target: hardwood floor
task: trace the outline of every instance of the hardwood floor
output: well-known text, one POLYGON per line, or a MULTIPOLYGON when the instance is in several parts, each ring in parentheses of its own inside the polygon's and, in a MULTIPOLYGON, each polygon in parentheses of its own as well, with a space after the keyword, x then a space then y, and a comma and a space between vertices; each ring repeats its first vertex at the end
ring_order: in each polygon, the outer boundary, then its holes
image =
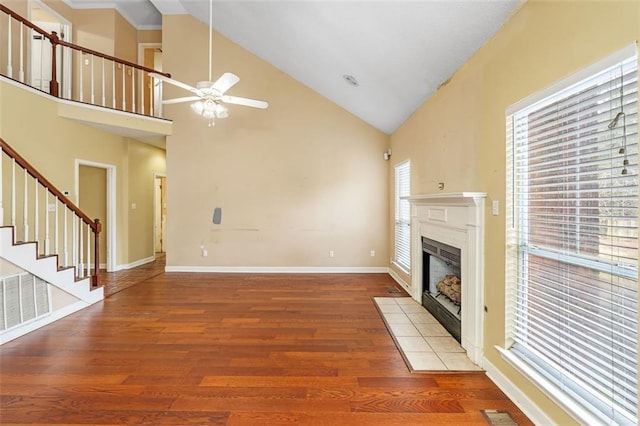
POLYGON ((4 424, 183 425, 488 425, 480 409, 507 410, 520 425, 532 424, 483 373, 410 373, 371 300, 375 296, 391 296, 384 288, 395 284, 387 274, 271 275, 161 273, 113 294, 98 304, 0 347, 0 422, 4 424))
POLYGON ((100 283, 104 288, 104 296, 108 297, 116 293, 139 283, 147 279, 163 273, 165 268, 165 253, 156 253, 154 261, 140 266, 136 268, 114 272, 101 272, 100 277, 100 283))

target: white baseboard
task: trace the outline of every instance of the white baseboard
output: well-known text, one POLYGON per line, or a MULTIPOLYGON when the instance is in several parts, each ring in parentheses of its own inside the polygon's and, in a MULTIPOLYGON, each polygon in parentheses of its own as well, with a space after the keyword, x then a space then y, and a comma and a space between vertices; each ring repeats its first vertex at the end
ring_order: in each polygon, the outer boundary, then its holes
POLYGON ((412 294, 410 285, 407 284, 397 273, 394 269, 390 267, 388 270, 389 275, 399 284, 400 284, 407 293, 408 293, 410 297, 412 294))
POLYGON ((76 312, 90 306, 90 304, 80 300, 52 313, 51 314, 12 328, 1 333, 0 334, 0 346, 6 343, 40 328, 50 324, 60 319, 76 312))
MULTIPOLYGON (((116 265, 116 269, 112 272, 123 270, 130 269, 155 261, 155 255, 149 257, 141 259, 138 260, 127 264, 116 265)), ((102 269, 102 264, 101 267, 102 269)))
POLYGON ((514 402, 523 413, 536 425, 545 425, 552 426, 557 425, 512 382, 494 365, 484 357, 482 366, 485 370, 487 375, 506 395, 510 400, 514 402))
POLYGON ((330 273, 388 273, 389 269, 386 267, 258 267, 212 266, 165 266, 165 272, 202 272, 225 273, 317 273, 327 274, 330 273))

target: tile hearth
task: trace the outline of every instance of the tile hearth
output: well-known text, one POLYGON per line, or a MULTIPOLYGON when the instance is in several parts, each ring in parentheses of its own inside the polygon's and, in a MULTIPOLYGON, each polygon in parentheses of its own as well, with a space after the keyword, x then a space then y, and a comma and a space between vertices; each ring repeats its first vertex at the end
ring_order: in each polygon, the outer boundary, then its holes
POLYGON ((424 307, 409 297, 374 297, 374 301, 387 327, 410 370, 414 372, 427 371, 483 371, 467 357, 465 350, 460 345, 424 307))

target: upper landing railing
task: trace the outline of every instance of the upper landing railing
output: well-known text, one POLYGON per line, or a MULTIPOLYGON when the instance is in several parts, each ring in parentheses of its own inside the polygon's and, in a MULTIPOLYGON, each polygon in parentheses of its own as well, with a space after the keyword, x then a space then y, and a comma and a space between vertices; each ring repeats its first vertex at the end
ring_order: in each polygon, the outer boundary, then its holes
POLYGON ((159 111, 154 111, 154 91, 153 80, 149 78, 148 73, 153 72, 170 77, 169 73, 164 73, 121 59, 61 40, 56 32, 49 33, 24 18, 0 3, 0 42, 7 45, 0 47, 0 74, 57 97, 148 116, 159 117, 159 111))

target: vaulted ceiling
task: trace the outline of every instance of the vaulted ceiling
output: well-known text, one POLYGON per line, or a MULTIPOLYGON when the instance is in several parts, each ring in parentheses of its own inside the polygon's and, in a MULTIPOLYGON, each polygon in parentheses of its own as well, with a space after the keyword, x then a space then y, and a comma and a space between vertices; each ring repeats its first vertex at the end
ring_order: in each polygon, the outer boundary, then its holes
MULTIPOLYGON (((403 122, 488 40, 495 34, 512 13, 521 5, 523 0, 357 0, 351 1, 213 0, 213 27, 218 32, 385 133, 390 134, 403 122), (344 76, 352 76, 358 86, 350 84, 344 76)), ((160 28, 163 14, 190 14, 208 24, 209 0, 63 0, 73 8, 95 8, 114 7, 138 29, 160 28)))

